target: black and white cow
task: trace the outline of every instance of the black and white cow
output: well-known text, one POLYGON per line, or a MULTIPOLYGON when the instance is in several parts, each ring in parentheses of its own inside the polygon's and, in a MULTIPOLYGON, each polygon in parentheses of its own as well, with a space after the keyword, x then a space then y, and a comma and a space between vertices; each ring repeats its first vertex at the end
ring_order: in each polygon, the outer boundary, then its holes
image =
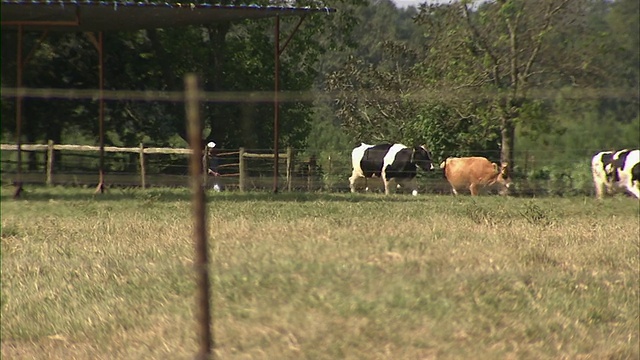
POLYGON ((636 198, 640 199, 640 150, 633 150, 625 149, 614 152, 612 151, 606 151, 596 154, 592 159, 592 171, 597 198, 602 198, 605 189, 609 195, 619 189, 623 189, 634 195, 636 198))
POLYGON ((640 150, 622 150, 617 152, 613 156, 612 161, 606 168, 610 180, 614 185, 616 187, 625 189, 640 200, 640 150))
POLYGON ((371 145, 363 143, 352 150, 352 162, 353 172, 349 179, 351 192, 356 192, 356 187, 358 183, 366 178, 370 178, 375 176, 381 178, 383 182, 385 190, 385 194, 389 194, 392 183, 396 183, 401 186, 412 190, 412 194, 416 197, 418 187, 415 179, 418 167, 426 171, 434 170, 434 167, 430 153, 425 146, 419 146, 414 148, 410 148, 401 144, 385 144, 371 145))
POLYGON ((611 164, 614 152, 615 151, 603 151, 598 153, 592 157, 591 167, 595 190, 597 199, 601 199, 606 191, 607 194, 611 194, 613 192, 612 183, 608 179, 606 170, 607 166, 611 164))

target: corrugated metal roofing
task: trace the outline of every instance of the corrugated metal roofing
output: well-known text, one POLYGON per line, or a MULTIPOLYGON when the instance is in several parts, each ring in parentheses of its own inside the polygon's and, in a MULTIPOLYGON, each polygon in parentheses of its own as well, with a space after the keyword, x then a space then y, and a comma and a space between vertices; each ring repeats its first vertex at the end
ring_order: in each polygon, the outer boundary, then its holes
POLYGON ((302 15, 316 13, 333 13, 335 9, 324 7, 300 7, 245 5, 232 5, 210 4, 120 1, 58 0, 2 0, 0 14, 3 27, 22 25, 24 30, 81 31, 108 31, 174 27, 190 25, 201 25, 215 22, 265 18, 269 17, 302 15))

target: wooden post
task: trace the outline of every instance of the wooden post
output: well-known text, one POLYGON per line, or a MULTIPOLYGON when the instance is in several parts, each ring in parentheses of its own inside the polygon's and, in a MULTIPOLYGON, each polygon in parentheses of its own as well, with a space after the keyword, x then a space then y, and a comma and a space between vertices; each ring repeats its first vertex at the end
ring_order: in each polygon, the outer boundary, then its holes
POLYGON ((531 155, 530 170, 532 172, 534 172, 536 167, 536 162, 535 155, 531 155))
MULTIPOLYGON (((328 164, 327 179, 331 179, 332 167, 332 162, 331 155, 329 155, 328 158, 328 164)), ((332 179, 327 182, 333 187, 332 179)), ((331 191, 332 189, 330 188, 329 190, 331 191)))
POLYGON ((287 188, 290 193, 292 190, 292 178, 293 156, 293 151, 291 147, 287 147, 286 158, 286 166, 287 188))
POLYGON ((307 191, 311 191, 312 185, 312 170, 310 162, 306 164, 307 169, 306 173, 307 181, 307 191))
POLYGON ((52 140, 48 140, 47 154, 46 175, 46 184, 49 186, 53 185, 53 174, 54 152, 54 144, 52 140))
POLYGON ((240 147, 239 150, 239 190, 242 192, 246 191, 245 190, 245 166, 246 166, 244 157, 245 151, 244 147, 240 147))
POLYGON ((146 189, 146 174, 145 163, 144 148, 144 144, 140 142, 139 161, 140 167, 141 185, 142 189, 146 189))

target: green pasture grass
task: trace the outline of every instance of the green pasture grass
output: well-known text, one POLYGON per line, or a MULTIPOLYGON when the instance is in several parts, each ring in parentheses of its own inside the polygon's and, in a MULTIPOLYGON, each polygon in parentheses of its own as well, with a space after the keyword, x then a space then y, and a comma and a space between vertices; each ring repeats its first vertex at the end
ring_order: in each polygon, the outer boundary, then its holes
MULTIPOLYGON (((363 194, 213 193, 208 194, 207 212, 215 356, 224 359, 639 359, 639 338, 639 204, 635 199, 619 196, 599 201, 586 197, 529 199, 504 197, 429 196, 363 194)), ((190 192, 186 189, 112 189, 98 196, 91 189, 27 188, 22 200, 11 199, 13 188, 3 187, 1 197, 1 313, 2 359, 192 359, 198 349, 190 192)))

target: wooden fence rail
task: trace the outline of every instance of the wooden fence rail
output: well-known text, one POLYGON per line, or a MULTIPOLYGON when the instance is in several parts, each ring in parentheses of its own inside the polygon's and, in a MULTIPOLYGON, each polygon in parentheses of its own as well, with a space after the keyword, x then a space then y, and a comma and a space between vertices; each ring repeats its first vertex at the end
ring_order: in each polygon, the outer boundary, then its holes
MULTIPOLYGON (((100 152, 100 146, 80 145, 71 145, 55 144, 51 141, 47 144, 21 144, 21 151, 37 152, 42 151, 46 152, 46 185, 53 185, 55 182, 54 174, 55 156, 55 151, 94 152, 100 152)), ((190 155, 193 151, 188 148, 174 148, 144 147, 143 143, 136 147, 125 147, 105 146, 103 151, 114 153, 139 153, 139 185, 143 188, 147 188, 147 183, 146 154, 175 154, 190 155)), ((259 154, 246 152, 245 148, 240 148, 239 151, 226 152, 217 154, 218 157, 227 156, 237 156, 239 162, 235 164, 225 164, 221 167, 238 166, 239 170, 237 174, 225 174, 224 178, 234 177, 238 177, 238 189, 245 192, 247 183, 247 170, 246 159, 275 159, 275 154, 259 154)), ((292 181, 294 161, 294 153, 291 148, 287 148, 286 153, 280 153, 277 157, 286 161, 286 189, 292 191, 292 181)), ((15 144, 0 144, 0 151, 17 151, 19 147, 15 144)), ((208 177, 205 170, 203 176, 205 185, 208 181, 208 177)))

